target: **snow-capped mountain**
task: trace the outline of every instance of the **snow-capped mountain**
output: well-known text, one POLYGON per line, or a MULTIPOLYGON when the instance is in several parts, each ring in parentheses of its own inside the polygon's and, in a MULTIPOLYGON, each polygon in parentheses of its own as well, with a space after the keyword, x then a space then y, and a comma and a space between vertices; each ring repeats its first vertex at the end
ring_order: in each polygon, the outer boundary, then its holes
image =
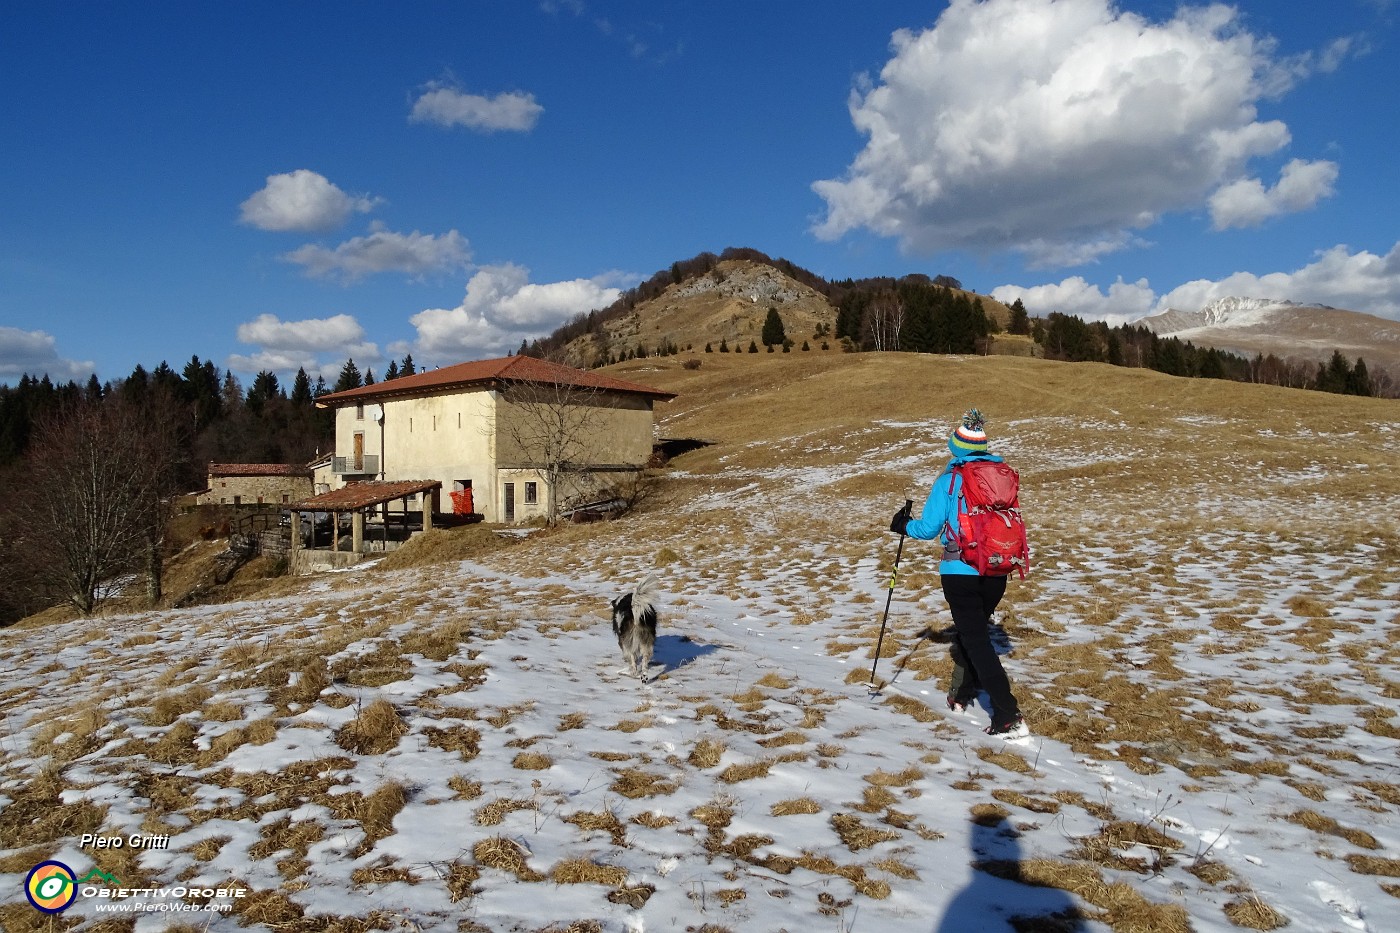
POLYGON ((1337 349, 1350 359, 1363 357, 1369 366, 1400 367, 1400 323, 1366 314, 1321 305, 1303 304, 1287 300, 1226 296, 1192 312, 1174 308, 1134 322, 1162 336, 1175 336, 1185 341, 1251 356, 1257 353, 1324 361, 1337 349))

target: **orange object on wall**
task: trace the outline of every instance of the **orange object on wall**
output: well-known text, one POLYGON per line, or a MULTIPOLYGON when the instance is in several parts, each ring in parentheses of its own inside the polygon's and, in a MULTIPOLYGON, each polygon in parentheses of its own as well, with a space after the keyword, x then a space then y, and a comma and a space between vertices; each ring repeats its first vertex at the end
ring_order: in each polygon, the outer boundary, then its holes
POLYGON ((472 514, 474 511, 472 490, 470 486, 460 490, 454 490, 450 494, 453 504, 453 513, 461 515, 472 514))

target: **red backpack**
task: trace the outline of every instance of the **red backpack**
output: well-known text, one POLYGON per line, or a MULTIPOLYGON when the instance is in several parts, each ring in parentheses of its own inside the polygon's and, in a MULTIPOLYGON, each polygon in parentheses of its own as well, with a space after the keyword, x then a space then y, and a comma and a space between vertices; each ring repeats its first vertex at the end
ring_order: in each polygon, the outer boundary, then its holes
POLYGON ((961 479, 961 498, 964 508, 958 509, 958 532, 954 533, 950 522, 945 525, 946 539, 953 542, 947 549, 959 551, 956 558, 970 565, 982 576, 1005 576, 1017 571, 1023 579, 1029 567, 1029 552, 1026 531, 1019 507, 1019 473, 1004 463, 981 460, 971 460, 953 467, 953 476, 961 479))

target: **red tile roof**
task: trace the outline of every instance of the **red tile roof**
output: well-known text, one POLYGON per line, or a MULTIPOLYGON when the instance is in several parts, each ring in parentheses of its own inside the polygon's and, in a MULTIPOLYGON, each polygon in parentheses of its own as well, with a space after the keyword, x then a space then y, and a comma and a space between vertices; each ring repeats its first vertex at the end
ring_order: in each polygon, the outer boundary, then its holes
POLYGON ((591 371, 586 371, 526 356, 518 356, 467 362, 321 396, 317 400, 317 406, 330 407, 403 395, 435 394, 439 390, 486 386, 495 383, 526 382, 570 385, 616 392, 644 395, 660 402, 674 398, 676 394, 591 371))
POLYGON ((368 481, 356 483, 291 504, 284 508, 299 511, 349 511, 399 499, 441 487, 441 481, 413 480, 396 481, 368 481))
POLYGON ((209 475, 228 476, 300 476, 310 477, 313 473, 307 465, 262 463, 251 464, 215 463, 210 462, 208 469, 209 475))

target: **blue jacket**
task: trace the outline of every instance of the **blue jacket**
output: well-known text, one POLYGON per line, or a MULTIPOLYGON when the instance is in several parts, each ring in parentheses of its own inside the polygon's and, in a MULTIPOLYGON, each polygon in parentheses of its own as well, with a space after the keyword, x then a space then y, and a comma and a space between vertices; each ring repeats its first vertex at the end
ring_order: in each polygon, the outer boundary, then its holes
MULTIPOLYGON (((951 459, 934 482, 918 519, 911 519, 905 528, 907 536, 922 540, 940 540, 946 545, 950 542, 943 533, 946 522, 955 532, 959 529, 958 514, 965 511, 965 506, 960 509, 961 479, 953 474, 954 467, 967 462, 1003 462, 1003 458, 989 454, 972 454, 951 459)), ((942 559, 939 565, 939 575, 977 575, 976 569, 961 560, 942 559)))

